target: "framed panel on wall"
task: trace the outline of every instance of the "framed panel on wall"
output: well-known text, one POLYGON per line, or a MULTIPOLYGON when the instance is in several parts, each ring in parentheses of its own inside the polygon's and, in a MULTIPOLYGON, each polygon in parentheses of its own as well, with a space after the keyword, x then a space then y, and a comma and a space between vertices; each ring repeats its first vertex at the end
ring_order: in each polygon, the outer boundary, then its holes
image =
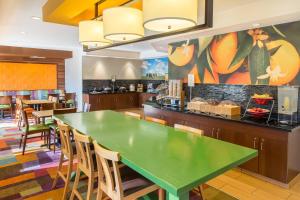
POLYGON ((16 63, 0 62, 0 91, 8 91, 31 90, 48 90, 57 89, 57 64, 40 64, 20 63, 16 63))

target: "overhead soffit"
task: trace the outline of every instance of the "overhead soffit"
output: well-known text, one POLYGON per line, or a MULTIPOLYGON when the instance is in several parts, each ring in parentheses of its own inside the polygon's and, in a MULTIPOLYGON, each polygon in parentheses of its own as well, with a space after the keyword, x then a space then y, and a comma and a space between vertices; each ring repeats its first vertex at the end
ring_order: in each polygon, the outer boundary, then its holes
POLYGON ((103 10, 109 8, 119 6, 128 6, 137 8, 142 10, 142 0, 101 0, 103 1, 97 0, 48 0, 43 7, 43 21, 67 25, 78 26, 78 23, 83 20, 93 19, 95 16, 95 3, 100 2, 98 5, 98 16, 102 17, 103 10))

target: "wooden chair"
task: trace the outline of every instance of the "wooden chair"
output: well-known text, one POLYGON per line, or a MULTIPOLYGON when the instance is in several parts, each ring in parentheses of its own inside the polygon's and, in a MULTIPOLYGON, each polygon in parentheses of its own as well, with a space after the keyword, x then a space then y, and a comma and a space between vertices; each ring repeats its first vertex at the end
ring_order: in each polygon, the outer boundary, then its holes
POLYGON ((48 103, 46 104, 42 104, 40 110, 54 110, 55 109, 55 105, 52 103, 48 103))
MULTIPOLYGON (((98 145, 97 141, 93 141, 96 156, 98 172, 98 183, 97 200, 102 200, 103 192, 112 200, 134 200, 144 196, 150 193, 161 189, 153 183, 129 168, 127 167, 119 168, 118 163, 120 160, 120 156, 118 152, 109 151, 98 145)), ((163 198, 159 198, 160 200, 163 198)))
POLYGON ((19 148, 20 146, 20 149, 23 144, 22 152, 23 156, 25 151, 27 140, 27 139, 36 138, 42 138, 43 133, 46 136, 44 137, 48 137, 49 135, 50 130, 48 126, 41 124, 29 125, 27 114, 23 109, 22 104, 21 107, 22 118, 24 122, 25 126, 26 127, 21 128, 22 132, 19 148), (41 133, 41 135, 40 136, 36 136, 37 133, 41 133), (30 135, 36 135, 34 136, 33 136, 29 138, 30 135))
POLYGON ((76 93, 65 93, 65 107, 76 107, 75 102, 76 97, 76 93))
MULTIPOLYGON (((50 130, 49 141, 48 140, 49 147, 50 149, 52 142, 51 144, 52 137, 53 139, 53 146, 54 144, 53 150, 55 154, 56 149, 57 139, 57 134, 61 133, 59 132, 59 128, 55 123, 54 121, 52 125, 51 123, 49 126, 50 130)), ((66 108, 62 109, 57 109, 53 110, 53 115, 61 114, 65 114, 76 113, 77 111, 77 109, 75 108, 66 108)))
POLYGON ((188 132, 197 134, 201 136, 204 134, 204 131, 200 129, 198 129, 191 127, 183 125, 178 124, 174 124, 174 128, 185 132, 188 132))
POLYGON ((48 101, 52 101, 53 96, 49 96, 48 94, 48 101))
POLYGON ((19 98, 17 99, 26 100, 30 100, 31 99, 31 95, 16 95, 16 99, 19 98))
POLYGON ((56 187, 57 181, 59 177, 63 180, 65 184, 64 189, 62 196, 62 200, 65 200, 68 192, 70 190, 70 186, 71 174, 73 170, 73 160, 76 153, 75 145, 71 140, 72 134, 69 126, 66 125, 60 122, 58 122, 58 127, 60 135, 61 145, 61 153, 60 160, 56 175, 53 182, 52 187, 53 190, 56 187), (68 162, 67 169, 67 173, 65 177, 64 173, 62 169, 64 162, 68 162))
MULTIPOLYGON (((182 131, 185 132, 193 133, 201 136, 204 135, 204 131, 200 129, 198 129, 191 127, 183 125, 178 124, 174 124, 174 128, 182 131)), ((195 191, 198 192, 199 196, 201 196, 202 199, 206 199, 204 197, 203 189, 203 185, 199 185, 196 189, 195 187, 195 191)))
POLYGON ((13 116, 12 100, 12 96, 0 96, 0 114, 4 119, 5 111, 9 111, 11 115, 12 118, 13 116))
POLYGON ((58 103, 58 97, 53 96, 51 101, 55 103, 58 103))
POLYGON ((22 123, 22 107, 23 109, 27 114, 28 118, 31 117, 32 117, 32 113, 34 110, 33 108, 29 107, 25 107, 23 104, 21 99, 17 98, 16 99, 15 116, 15 120, 17 120, 17 125, 19 129, 20 130, 22 123))
POLYGON ((125 115, 136 118, 137 119, 141 119, 141 115, 137 113, 129 112, 124 112, 125 115))
POLYGON ((79 199, 84 199, 78 190, 79 181, 81 174, 81 172, 88 177, 88 188, 87 193, 86 200, 90 200, 92 196, 92 194, 94 190, 94 184, 95 180, 98 176, 97 167, 95 161, 94 155, 91 149, 91 141, 90 137, 86 135, 80 134, 77 130, 73 129, 73 132, 75 140, 77 156, 78 162, 76 171, 76 175, 72 191, 70 198, 70 200, 73 200, 75 196, 79 199))
POLYGON ((83 108, 83 112, 90 112, 91 104, 85 102, 83 108))
POLYGON ((168 123, 164 120, 155 118, 146 116, 145 119, 147 121, 158 123, 162 125, 166 125, 168 123))

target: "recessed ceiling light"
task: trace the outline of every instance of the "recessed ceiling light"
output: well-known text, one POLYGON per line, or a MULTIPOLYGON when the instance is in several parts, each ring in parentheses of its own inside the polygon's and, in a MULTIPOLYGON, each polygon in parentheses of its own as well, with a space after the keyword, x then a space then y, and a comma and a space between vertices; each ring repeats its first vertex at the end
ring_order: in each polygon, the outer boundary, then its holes
POLYGON ((41 18, 37 16, 32 16, 31 18, 34 20, 41 20, 41 18))
POLYGON ((259 23, 254 23, 251 25, 255 28, 260 27, 262 25, 259 23))
POLYGON ((19 32, 24 35, 27 33, 23 31, 19 32))

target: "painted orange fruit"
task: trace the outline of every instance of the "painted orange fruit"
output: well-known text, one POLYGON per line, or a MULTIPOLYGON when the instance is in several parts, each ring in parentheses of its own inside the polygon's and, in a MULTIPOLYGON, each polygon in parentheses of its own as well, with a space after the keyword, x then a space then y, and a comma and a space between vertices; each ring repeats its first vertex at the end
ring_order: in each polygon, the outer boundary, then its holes
MULTIPOLYGON (((217 73, 215 72, 213 72, 213 77, 211 74, 206 68, 204 71, 205 75, 204 73, 204 83, 211 84, 219 84, 219 77, 217 73)), ((199 83, 201 83, 200 77, 198 71, 197 65, 195 65, 192 70, 191 70, 189 74, 194 74, 194 80, 196 84, 199 83)), ((187 83, 188 82, 187 78, 188 77, 184 78, 184 83, 187 83)))
POLYGON ((288 41, 282 40, 278 40, 267 43, 266 45, 268 49, 268 50, 273 49, 277 47, 279 47, 279 48, 275 54, 270 58, 270 66, 269 70, 270 80, 270 85, 284 85, 289 83, 294 80, 297 75, 299 71, 300 65, 300 60, 299 55, 296 48, 290 43, 288 41))
POLYGON ((173 63, 174 65, 182 67, 183 66, 187 65, 192 59, 194 54, 195 46, 193 45, 187 45, 189 46, 185 46, 177 47, 175 51, 171 54, 172 50, 172 46, 170 46, 169 45, 168 52, 169 61, 173 63))
POLYGON ((236 55, 238 46, 238 42, 237 33, 235 32, 236 33, 231 33, 227 34, 222 38, 218 40, 219 39, 214 39, 211 45, 211 52, 212 58, 214 62, 213 67, 216 72, 220 74, 228 74, 233 72, 237 70, 242 64, 244 60, 242 60, 237 64, 233 66, 229 69, 228 68, 233 60, 234 56, 236 55))
POLYGON ((250 73, 248 72, 237 72, 233 74, 227 79, 226 84, 241 85, 247 85, 251 84, 251 82, 250 73))

